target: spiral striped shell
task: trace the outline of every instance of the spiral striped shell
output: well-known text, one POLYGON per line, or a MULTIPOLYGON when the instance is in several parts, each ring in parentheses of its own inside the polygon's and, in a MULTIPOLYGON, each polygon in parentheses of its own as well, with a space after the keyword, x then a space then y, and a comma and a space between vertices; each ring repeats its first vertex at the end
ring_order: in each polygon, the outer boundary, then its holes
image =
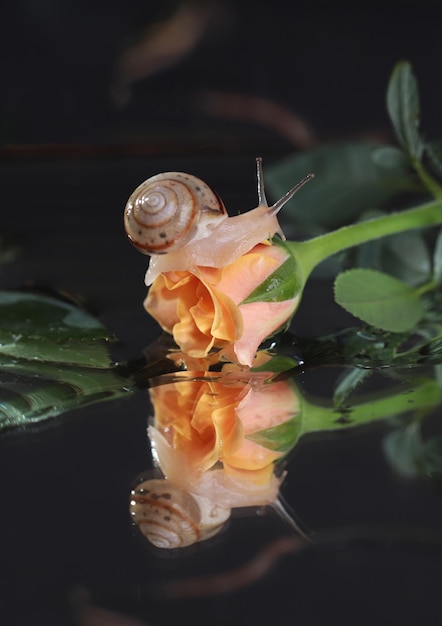
POLYGON ((142 482, 131 492, 129 509, 131 517, 145 537, 157 548, 169 549, 186 547, 209 538, 219 532, 224 524, 230 516, 230 509, 226 509, 219 506, 205 497, 192 494, 172 484, 166 479, 151 479, 142 482))
POLYGON ((137 249, 146 254, 162 254, 179 249, 192 239, 204 236, 204 231, 212 231, 218 223, 227 217, 227 212, 220 198, 206 183, 192 175, 180 172, 166 172, 151 177, 138 186, 130 196, 125 208, 124 215, 125 230, 130 240, 137 249))

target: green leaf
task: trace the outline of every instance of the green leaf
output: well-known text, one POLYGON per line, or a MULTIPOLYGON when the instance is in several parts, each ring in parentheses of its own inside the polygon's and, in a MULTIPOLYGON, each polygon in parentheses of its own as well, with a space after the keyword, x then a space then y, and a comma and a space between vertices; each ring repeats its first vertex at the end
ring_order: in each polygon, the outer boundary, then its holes
POLYGON ((398 148, 394 146, 381 146, 373 149, 371 156, 374 164, 386 170, 397 171, 407 171, 408 163, 407 159, 403 152, 398 148))
MULTIPOLYGON (((240 303, 245 304, 255 302, 280 302, 294 298, 301 289, 301 284, 298 274, 298 267, 295 258, 290 254, 286 261, 279 266, 278 269, 269 276, 240 303)), ((284 242, 275 239, 273 244, 283 247, 289 252, 289 249, 284 242)))
POLYGON ((435 246, 433 260, 433 280, 438 284, 442 284, 442 228, 438 235, 435 246))
POLYGON ((316 178, 301 189, 279 214, 281 224, 288 239, 299 238, 299 226, 313 234, 338 227, 353 221, 367 211, 380 208, 389 199, 410 186, 410 175, 406 159, 399 158, 392 148, 390 153, 379 154, 379 147, 367 142, 352 143, 322 146, 317 149, 302 153, 281 161, 265 170, 265 183, 274 200, 280 197, 298 181, 311 171, 316 178))
POLYGON ((424 238, 420 232, 403 232, 393 236, 388 237, 381 241, 382 263, 382 270, 411 285, 421 284, 430 279, 431 273, 431 256, 424 238))
POLYGON ((419 475, 429 479, 435 480, 440 483, 442 476, 442 437, 438 435, 431 436, 428 440, 424 441, 422 437, 420 421, 416 421, 403 428, 392 432, 383 440, 383 448, 387 459, 399 474, 407 478, 414 478, 419 475))
POLYGON ((111 334, 94 316, 74 304, 54 297, 19 291, 2 291, 0 295, 0 352, 15 358, 62 363, 74 363, 80 365, 94 367, 108 367, 110 362, 107 344, 113 338, 111 334))
POLYGON ((410 329, 417 324, 423 313, 420 300, 416 291, 401 281, 381 272, 367 269, 354 269, 341 273, 335 280, 335 301, 349 312, 367 323, 380 329, 395 332, 401 332, 410 329))
POLYGON ((133 382, 115 367, 106 369, 37 362, 17 359, 13 360, 0 354, 0 431, 19 426, 23 426, 42 422, 71 410, 94 403, 108 401, 127 396, 137 390, 133 382))
POLYGON ((401 62, 396 65, 391 76, 387 91, 387 108, 399 142, 413 160, 420 161, 423 151, 423 143, 419 135, 420 109, 418 86, 412 71, 411 66, 408 62, 401 62))
POLYGON ((290 451, 296 443, 299 437, 301 429, 301 421, 298 417, 294 417, 277 426, 262 430, 246 436, 246 438, 262 446, 274 451, 285 453, 290 451))
POLYGON ((359 246, 355 249, 350 249, 343 254, 343 262, 349 265, 379 270, 392 275, 410 285, 420 284, 430 279, 431 275, 431 255, 423 235, 416 231, 407 231, 369 241, 359 246))
POLYGON ((121 369, 113 365, 108 349, 112 337, 108 330, 92 315, 77 305, 64 299, 29 292, 13 291, 2 291, 0 295, 0 430, 40 422, 75 408, 124 396, 136 390, 136 385, 121 369))

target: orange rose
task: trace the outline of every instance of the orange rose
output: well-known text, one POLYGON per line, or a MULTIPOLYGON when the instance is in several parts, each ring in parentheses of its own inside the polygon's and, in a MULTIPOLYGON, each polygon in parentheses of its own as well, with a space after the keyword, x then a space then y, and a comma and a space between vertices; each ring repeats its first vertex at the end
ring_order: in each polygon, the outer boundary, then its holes
POLYGON ((273 500, 277 494, 279 481, 274 474, 274 465, 295 442, 298 430, 299 403, 296 388, 287 380, 261 384, 256 377, 253 383, 236 380, 209 380, 201 373, 192 380, 187 379, 151 388, 150 393, 154 409, 154 426, 149 429, 158 463, 166 478, 193 492, 203 495, 220 496, 225 504, 232 505, 231 499, 243 503, 236 506, 245 506, 244 502, 265 503, 273 500), (275 431, 289 423, 294 427, 284 430, 284 436, 275 439, 275 431), (203 494, 207 488, 212 494, 203 494))
POLYGON ((164 330, 172 334, 176 343, 185 354, 197 358, 206 357, 212 348, 223 349, 233 348, 231 358, 241 364, 251 366, 257 349, 264 339, 273 334, 291 318, 298 304, 299 296, 288 299, 268 301, 264 296, 260 301, 244 302, 248 297, 286 262, 289 256, 285 248, 275 245, 259 244, 246 254, 222 268, 197 267, 194 271, 168 271, 159 275, 151 286, 144 304, 145 308, 158 322, 164 330))

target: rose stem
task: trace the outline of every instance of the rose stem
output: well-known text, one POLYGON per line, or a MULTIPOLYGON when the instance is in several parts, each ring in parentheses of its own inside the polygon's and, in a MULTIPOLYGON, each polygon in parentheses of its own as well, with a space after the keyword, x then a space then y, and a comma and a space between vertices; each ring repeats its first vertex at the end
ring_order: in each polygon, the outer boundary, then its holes
POLYGON ((442 200, 437 200, 417 207, 346 226, 303 242, 286 242, 298 262, 304 285, 311 271, 321 262, 327 258, 345 249, 379 238, 408 230, 442 224, 442 200))

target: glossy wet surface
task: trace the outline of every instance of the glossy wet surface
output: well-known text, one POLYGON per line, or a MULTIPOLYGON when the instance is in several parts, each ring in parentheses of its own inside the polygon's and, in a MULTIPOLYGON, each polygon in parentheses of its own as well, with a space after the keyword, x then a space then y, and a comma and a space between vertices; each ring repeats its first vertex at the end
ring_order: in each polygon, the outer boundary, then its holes
MULTIPOLYGON (((438 594, 442 572, 442 503, 439 477, 434 465, 407 477, 407 446, 394 445, 393 436, 411 420, 392 419, 338 431, 304 435, 292 451, 281 490, 283 498, 311 541, 300 540, 290 527, 270 509, 235 511, 224 531, 212 539, 179 552, 164 552, 149 546, 129 517, 129 494, 135 480, 153 468, 146 428, 153 409, 146 389, 125 398, 80 409, 38 425, 6 432, 0 438, 0 491, 2 498, 0 533, 2 573, 1 611, 7 624, 111 624, 119 614, 121 624, 172 624, 178 618, 195 623, 267 623, 278 618, 308 625, 328 621, 352 624, 437 624, 438 594)), ((81 293, 101 320, 122 340, 115 353, 119 359, 138 359, 159 333, 143 309, 145 260, 127 243, 122 226, 122 211, 130 191, 146 177, 156 172, 178 169, 196 173, 217 189, 231 212, 254 207, 256 202, 254 157, 249 155, 224 158, 175 157, 80 160, 17 161, 2 164, 1 203, 9 209, 2 212, 2 229, 20 238, 23 250, 14 262, 1 268, 1 288, 16 288, 30 282, 81 293)), ((304 338, 344 328, 350 320, 333 305, 329 282, 312 280, 297 316, 296 334, 304 338)), ((342 367, 322 368, 299 368, 292 377, 301 395, 328 407, 342 367)), ((403 371, 393 383, 387 372, 376 374, 362 390, 369 396, 392 387, 421 384, 415 377, 436 381, 432 365, 421 370, 403 371)), ((436 402, 421 425, 425 442, 440 434, 440 409, 436 402)))

